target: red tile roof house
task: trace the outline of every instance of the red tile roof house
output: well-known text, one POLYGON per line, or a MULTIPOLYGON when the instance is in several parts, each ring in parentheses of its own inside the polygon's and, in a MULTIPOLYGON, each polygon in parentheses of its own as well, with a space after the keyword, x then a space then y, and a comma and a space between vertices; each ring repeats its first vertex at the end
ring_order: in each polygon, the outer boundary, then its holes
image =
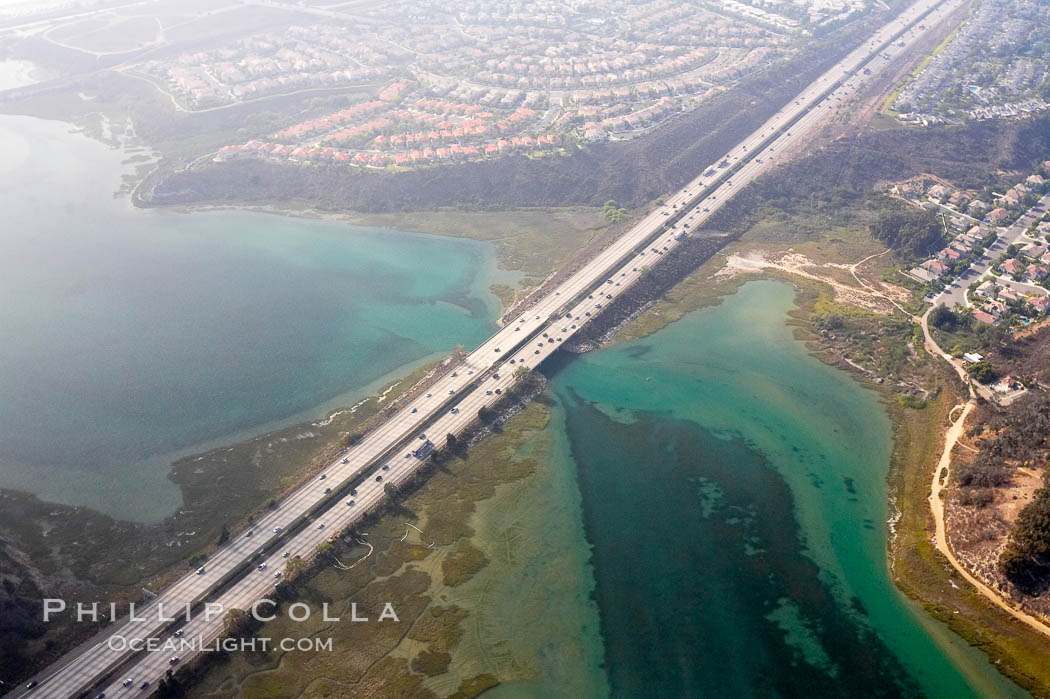
POLYGON ((1028 299, 1028 304, 1041 313, 1046 313, 1050 308, 1050 296, 1041 295, 1034 297, 1028 299))
POLYGON ((949 270, 948 266, 937 260, 929 260, 921 264, 922 267, 935 274, 942 276, 948 272, 949 270))
POLYGON ((941 260, 956 261, 960 260, 964 255, 959 251, 949 247, 942 250, 937 253, 937 258, 941 260))
POLYGON ((1045 280, 1050 276, 1046 268, 1038 265, 1031 265, 1026 269, 1025 274, 1026 280, 1032 283, 1036 283, 1036 284, 1045 280))
POLYGON ((974 310, 973 315, 974 319, 982 323, 988 324, 990 325, 995 323, 995 318, 989 314, 981 310, 974 310))
POLYGON ((1015 258, 1011 258, 1002 263, 1000 266, 1001 271, 1006 274, 1014 275, 1024 269, 1024 265, 1015 258))
POLYGON ((994 220, 1001 220, 1005 219, 1008 215, 1006 209, 1000 207, 995 209, 988 213, 987 218, 994 220))
POLYGON ((1023 388, 1023 384, 1013 376, 1005 376, 1000 380, 999 384, 1009 390, 1018 390, 1023 388))

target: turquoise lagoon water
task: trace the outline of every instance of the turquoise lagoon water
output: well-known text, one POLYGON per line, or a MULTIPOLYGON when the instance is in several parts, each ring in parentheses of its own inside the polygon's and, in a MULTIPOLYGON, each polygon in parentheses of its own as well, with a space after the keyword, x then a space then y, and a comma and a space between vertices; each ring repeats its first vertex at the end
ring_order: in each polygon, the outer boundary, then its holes
MULTIPOLYGON (((886 484, 892 428, 876 394, 808 355, 783 321, 792 307, 793 291, 782 283, 752 282, 717 307, 696 312, 652 336, 594 352, 550 368, 557 402, 553 418, 562 448, 553 466, 574 474, 579 487, 581 519, 593 573, 593 598, 601 622, 584 645, 604 648, 603 669, 615 697, 915 696, 950 697, 1025 695, 996 671, 983 654, 969 647, 901 595, 890 581, 886 557, 888 507, 886 484)), ((550 683, 542 677, 533 685, 506 688, 507 696, 523 696, 550 683)), ((551 530, 551 540, 572 539, 566 532, 551 530)), ((580 646, 583 624, 579 633, 564 643, 580 646)))
POLYGON ((25 117, 0 117, 0 138, 6 155, 0 162, 0 201, 5 215, 0 234, 0 486, 22 488, 56 501, 94 506, 116 516, 142 520, 163 518, 181 502, 178 491, 165 477, 174 457, 320 414, 324 408, 350 403, 408 368, 456 347, 480 342, 492 329, 499 302, 487 291, 494 264, 490 247, 472 242, 246 212, 182 213, 133 209, 124 197, 115 197, 126 154, 71 131, 69 125, 25 117))

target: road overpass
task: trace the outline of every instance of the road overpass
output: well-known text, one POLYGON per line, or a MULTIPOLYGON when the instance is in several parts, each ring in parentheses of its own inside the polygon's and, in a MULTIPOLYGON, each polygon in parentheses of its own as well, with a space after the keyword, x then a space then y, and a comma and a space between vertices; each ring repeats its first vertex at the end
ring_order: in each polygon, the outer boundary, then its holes
POLYGON ((119 635, 126 640, 169 639, 178 627, 184 638, 212 640, 222 632, 222 615, 209 618, 199 610, 189 621, 159 619, 161 604, 167 616, 177 617, 187 605, 198 607, 206 601, 244 610, 272 591, 275 573, 285 566, 284 552, 307 558, 331 535, 350 526, 383 501, 385 483, 404 484, 422 465, 410 452, 422 431, 440 448, 448 433, 459 434, 476 422, 479 408, 493 405, 514 382, 515 369, 537 367, 667 254, 673 252, 689 231, 698 229, 733 195, 776 164, 778 157, 811 133, 869 78, 864 69, 876 76, 886 59, 903 52, 960 6, 963 0, 919 0, 816 80, 722 158, 678 191, 619 238, 472 351, 463 363, 436 379, 427 393, 406 401, 399 411, 326 467, 323 476, 300 487, 253 523, 251 536, 241 531, 211 554, 201 575, 190 572, 172 584, 139 613, 146 621, 119 620, 37 676, 38 687, 12 694, 66 698, 104 692, 107 697, 138 696, 141 681, 153 687, 169 668, 172 654, 187 661, 192 652, 140 652, 111 649, 106 641, 119 635), (132 689, 125 689, 121 683, 130 676, 134 681, 132 689))

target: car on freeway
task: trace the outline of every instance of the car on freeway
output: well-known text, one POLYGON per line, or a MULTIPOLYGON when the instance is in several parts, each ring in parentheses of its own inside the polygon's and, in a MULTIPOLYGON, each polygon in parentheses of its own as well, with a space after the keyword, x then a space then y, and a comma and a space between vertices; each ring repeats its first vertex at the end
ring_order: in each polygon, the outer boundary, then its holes
POLYGON ((250 530, 245 534, 245 538, 249 538, 253 535, 253 531, 251 530, 250 530))
POLYGON ((126 687, 130 687, 133 683, 133 678, 129 677, 122 682, 122 686, 126 687))
POLYGON ((169 665, 174 665, 179 663, 180 661, 180 657, 178 656, 172 656, 169 660, 169 665))
POLYGON ((174 637, 178 638, 183 636, 184 634, 184 629, 177 629, 173 634, 174 637))
POLYGON ((289 550, 290 551, 285 551, 282 556, 284 558, 289 558, 291 555, 291 551, 289 550))
POLYGON ((453 414, 458 414, 459 412, 459 408, 457 407, 453 407, 450 412, 453 414))
POLYGON ((349 458, 347 457, 342 460, 343 465, 349 463, 349 458))
POLYGON ((317 529, 319 530, 324 529, 325 526, 323 522, 319 523, 318 522, 317 529))
POLYGON ((261 571, 262 571, 266 570, 267 566, 267 564, 266 563, 262 563, 258 566, 258 570, 261 571))
POLYGON ((425 397, 428 398, 432 397, 432 394, 428 392, 425 397))
POLYGON ((326 487, 324 490, 324 494, 329 494, 333 491, 332 490, 330 487, 326 487))
POLYGON ((389 470, 389 465, 384 464, 381 469, 385 471, 389 470))
POLYGON ((377 475, 375 478, 376 483, 377 482, 381 482, 382 481, 382 477, 381 475, 377 475))
POLYGON ((274 578, 280 578, 282 575, 281 571, 275 571, 273 575, 274 578))
POLYGON ((278 526, 277 526, 273 528, 273 532, 275 533, 279 533, 282 531, 282 527, 278 526))
POLYGON ((197 569, 196 570, 196 574, 199 575, 203 575, 206 571, 205 567, 203 566, 202 566, 197 569))

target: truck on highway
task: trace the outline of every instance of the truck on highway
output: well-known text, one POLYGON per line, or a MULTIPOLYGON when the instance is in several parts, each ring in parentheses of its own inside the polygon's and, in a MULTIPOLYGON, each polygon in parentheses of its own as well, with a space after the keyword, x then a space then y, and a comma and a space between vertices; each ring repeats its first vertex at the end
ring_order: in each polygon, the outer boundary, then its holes
POLYGON ((422 460, 426 459, 429 455, 434 450, 435 446, 428 438, 419 448, 415 449, 412 453, 415 458, 422 460))

